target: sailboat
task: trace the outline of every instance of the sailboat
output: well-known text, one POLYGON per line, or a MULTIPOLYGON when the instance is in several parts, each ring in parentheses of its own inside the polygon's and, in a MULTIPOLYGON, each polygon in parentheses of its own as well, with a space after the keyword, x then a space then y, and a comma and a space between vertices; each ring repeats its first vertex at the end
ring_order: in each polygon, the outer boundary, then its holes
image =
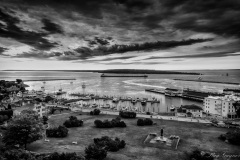
POLYGON ((62 90, 61 83, 60 86, 60 90, 59 88, 58 92, 54 93, 57 95, 61 95, 66 93, 66 92, 62 90))

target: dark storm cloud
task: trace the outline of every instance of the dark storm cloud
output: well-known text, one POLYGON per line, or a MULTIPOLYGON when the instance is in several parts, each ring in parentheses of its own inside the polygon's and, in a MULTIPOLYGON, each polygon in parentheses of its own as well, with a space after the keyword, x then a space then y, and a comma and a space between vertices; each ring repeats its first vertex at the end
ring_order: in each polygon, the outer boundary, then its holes
POLYGON ((2 47, 0 47, 0 55, 1 55, 7 50, 9 49, 2 47))
POLYGON ((187 55, 177 56, 161 57, 157 57, 154 56, 146 59, 149 59, 147 60, 152 59, 162 59, 177 58, 217 58, 222 57, 235 56, 239 56, 240 54, 240 53, 230 52, 217 52, 215 53, 209 53, 199 54, 187 55))
POLYGON ((48 34, 36 32, 25 30, 21 28, 18 26, 16 25, 21 21, 16 17, 15 17, 10 14, 9 14, 7 10, 3 11, 4 10, 0 8, 0 20, 2 20, 7 25, 0 23, 0 36, 3 37, 7 38, 11 38, 17 41, 28 45, 40 50, 49 50, 52 48, 57 46, 57 43, 53 43, 44 38, 48 34))
POLYGON ((118 4, 122 4, 123 5, 130 11, 134 10, 132 9, 137 9, 142 10, 147 8, 153 5, 152 0, 112 0, 118 4))
MULTIPOLYGON (((108 47, 103 45, 96 48, 82 47, 77 48, 72 51, 62 52, 57 52, 47 53, 39 51, 36 51, 26 52, 22 54, 18 54, 18 55, 13 57, 26 58, 36 58, 43 59, 54 58, 60 60, 68 61, 69 60, 84 60, 97 56, 102 56, 109 55, 117 53, 124 53, 134 51, 144 51, 159 50, 172 48, 180 46, 191 45, 196 43, 207 42, 205 41, 210 41, 213 39, 187 39, 189 40, 175 41, 160 41, 156 42, 139 44, 127 45, 116 45, 110 46, 108 47)), ((107 60, 122 59, 134 58, 131 56, 128 57, 110 58, 107 60)))
POLYGON ((48 19, 44 18, 43 20, 42 18, 42 22, 44 25, 45 26, 41 28, 53 34, 55 33, 59 33, 62 34, 63 32, 63 31, 60 25, 56 24, 57 23, 52 22, 48 19))
POLYGON ((165 27, 170 27, 174 29, 179 29, 188 31, 192 31, 204 33, 213 33, 217 35, 224 36, 234 36, 240 38, 240 4, 240 0, 179 0, 158 0, 158 4, 154 1, 149 1, 156 4, 153 5, 157 6, 158 10, 154 10, 143 14, 139 14, 132 16, 131 20, 142 24, 148 28, 152 29, 159 28, 164 28, 160 23, 164 20, 171 23, 171 25, 165 27))
MULTIPOLYGON (((103 18, 102 13, 102 9, 109 4, 113 4, 112 0, 19 0, 17 1, 24 2, 30 5, 35 5, 50 6, 55 9, 60 11, 63 10, 71 12, 71 11, 75 11, 83 14, 86 16, 99 19, 103 18)), ((14 0, 16 1, 18 0, 14 0)))
POLYGON ((95 56, 99 56, 108 55, 116 53, 123 53, 137 51, 147 51, 160 50, 172 48, 180 46, 190 45, 203 42, 212 41, 212 39, 187 39, 189 40, 175 41, 166 41, 148 42, 140 44, 120 45, 115 45, 117 44, 108 47, 103 45, 105 45, 105 44, 93 49, 86 47, 80 47, 76 49, 74 50, 80 54, 75 58, 83 59, 86 59, 95 56))
POLYGON ((41 52, 35 50, 28 52, 24 52, 20 54, 18 54, 16 55, 11 57, 16 58, 26 58, 41 59, 48 59, 54 57, 59 57, 59 56, 63 54, 61 53, 55 52, 49 53, 41 52))

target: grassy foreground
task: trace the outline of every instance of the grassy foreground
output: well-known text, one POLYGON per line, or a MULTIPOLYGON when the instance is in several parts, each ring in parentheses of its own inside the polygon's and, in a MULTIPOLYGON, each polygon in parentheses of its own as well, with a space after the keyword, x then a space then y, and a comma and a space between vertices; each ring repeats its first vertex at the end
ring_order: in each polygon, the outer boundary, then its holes
POLYGON ((71 113, 55 116, 50 118, 48 123, 56 125, 62 125, 65 120, 71 115, 75 116, 79 119, 85 120, 83 127, 71 128, 70 127, 68 137, 64 138, 48 138, 51 142, 46 142, 43 140, 36 141, 28 146, 28 150, 39 152, 75 152, 83 154, 86 146, 93 142, 93 138, 104 136, 117 137, 124 140, 127 144, 125 148, 120 150, 117 152, 108 152, 106 160, 176 160, 186 159, 188 153, 197 148, 204 151, 207 151, 220 156, 219 159, 225 159, 223 155, 224 153, 228 155, 239 155, 240 146, 231 145, 222 141, 217 138, 220 134, 223 134, 234 129, 218 128, 197 123, 183 122, 163 120, 157 119, 153 121, 157 123, 157 125, 150 126, 136 126, 137 119, 123 119, 128 126, 125 128, 109 128, 111 129, 96 128, 94 124, 94 120, 98 119, 102 120, 115 118, 117 116, 111 115, 100 115, 96 116, 84 115, 79 115, 76 113, 71 113), (181 139, 177 150, 164 147, 158 145, 153 147, 148 146, 143 143, 148 133, 156 133, 160 134, 161 128, 164 128, 164 136, 176 135, 180 136, 181 139), (72 142, 78 142, 78 144, 72 144, 72 142))

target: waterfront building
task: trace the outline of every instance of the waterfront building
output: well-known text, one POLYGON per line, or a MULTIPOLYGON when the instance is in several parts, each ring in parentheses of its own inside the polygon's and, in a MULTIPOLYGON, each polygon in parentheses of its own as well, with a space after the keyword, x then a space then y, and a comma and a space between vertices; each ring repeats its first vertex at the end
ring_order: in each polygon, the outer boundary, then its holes
POLYGON ((180 107, 177 111, 177 116, 192 117, 203 117, 203 109, 201 107, 194 104, 190 105, 185 105, 180 107))
POLYGON ((204 111, 207 113, 217 115, 228 118, 233 118, 237 117, 234 106, 233 105, 235 102, 240 101, 240 97, 239 97, 232 95, 227 95, 223 96, 209 96, 204 99, 204 111))

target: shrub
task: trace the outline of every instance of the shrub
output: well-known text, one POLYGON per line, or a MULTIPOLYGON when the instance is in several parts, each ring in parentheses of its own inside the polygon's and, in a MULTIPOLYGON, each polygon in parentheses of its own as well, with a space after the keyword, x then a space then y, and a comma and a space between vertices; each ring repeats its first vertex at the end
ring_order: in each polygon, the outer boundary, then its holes
POLYGON ((95 144, 90 144, 89 146, 85 148, 86 158, 89 159, 94 158, 92 159, 103 160, 105 157, 106 159, 107 154, 107 150, 106 150, 99 146, 95 144))
POLYGON ((13 110, 2 110, 4 111, 0 111, 0 115, 5 116, 3 115, 7 115, 9 118, 13 116, 13 110))
POLYGON ((144 124, 147 125, 152 125, 153 123, 153 121, 151 119, 147 118, 144 120, 144 124))
POLYGON ((67 119, 63 124, 65 127, 69 128, 74 127, 78 127, 83 125, 83 121, 82 120, 78 120, 76 116, 70 116, 68 121, 67 119))
POLYGON ((190 160, 214 160, 214 159, 209 153, 198 151, 200 150, 195 150, 195 152, 194 150, 190 156, 190 160))
POLYGON ((95 120, 94 123, 95 124, 97 128, 105 128, 120 127, 126 127, 126 125, 124 121, 120 121, 122 120, 118 118, 119 119, 115 118, 117 119, 112 119, 111 121, 107 120, 102 121, 100 120, 95 120))
MULTIPOLYGON (((83 160, 85 159, 81 157, 76 154, 75 152, 71 153, 61 153, 55 152, 48 155, 42 156, 39 156, 44 160, 83 160)), ((38 159, 40 160, 40 158, 38 159)))
POLYGON ((90 115, 99 115, 101 111, 99 109, 95 109, 92 111, 90 111, 90 115))
POLYGON ((2 149, 1 153, 2 151, 1 155, 2 153, 3 160, 36 160, 35 156, 31 153, 25 150, 21 149, 6 149, 4 152, 2 149))
POLYGON ((144 120, 142 119, 138 119, 137 124, 139 126, 144 126, 144 120))
POLYGON ((104 148, 108 151, 116 152, 117 151, 120 149, 124 148, 126 144, 125 141, 122 140, 122 142, 118 137, 114 138, 116 139, 114 140, 107 136, 104 136, 100 138, 94 138, 94 143, 99 146, 104 148))
POLYGON ((5 148, 0 150, 0 160, 85 160, 85 158, 83 157, 78 156, 75 152, 71 153, 60 153, 56 152, 52 153, 48 153, 38 154, 21 149, 20 149, 5 148))
POLYGON ((220 135, 219 139, 222 140, 228 140, 229 143, 237 145, 240 145, 240 130, 236 130, 233 132, 228 132, 225 134, 220 135))
POLYGON ((153 121, 151 119, 147 118, 145 119, 138 119, 137 124, 139 126, 149 125, 153 125, 153 121))
POLYGON ((136 113, 135 112, 125 111, 120 111, 119 114, 121 117, 126 118, 135 118, 136 117, 136 113))
POLYGON ((46 132, 47 137, 66 137, 68 134, 68 129, 67 128, 63 126, 58 126, 60 127, 51 128, 47 129, 46 132))
POLYGON ((1 123, 9 119, 10 118, 6 115, 0 115, 0 123, 1 123))

